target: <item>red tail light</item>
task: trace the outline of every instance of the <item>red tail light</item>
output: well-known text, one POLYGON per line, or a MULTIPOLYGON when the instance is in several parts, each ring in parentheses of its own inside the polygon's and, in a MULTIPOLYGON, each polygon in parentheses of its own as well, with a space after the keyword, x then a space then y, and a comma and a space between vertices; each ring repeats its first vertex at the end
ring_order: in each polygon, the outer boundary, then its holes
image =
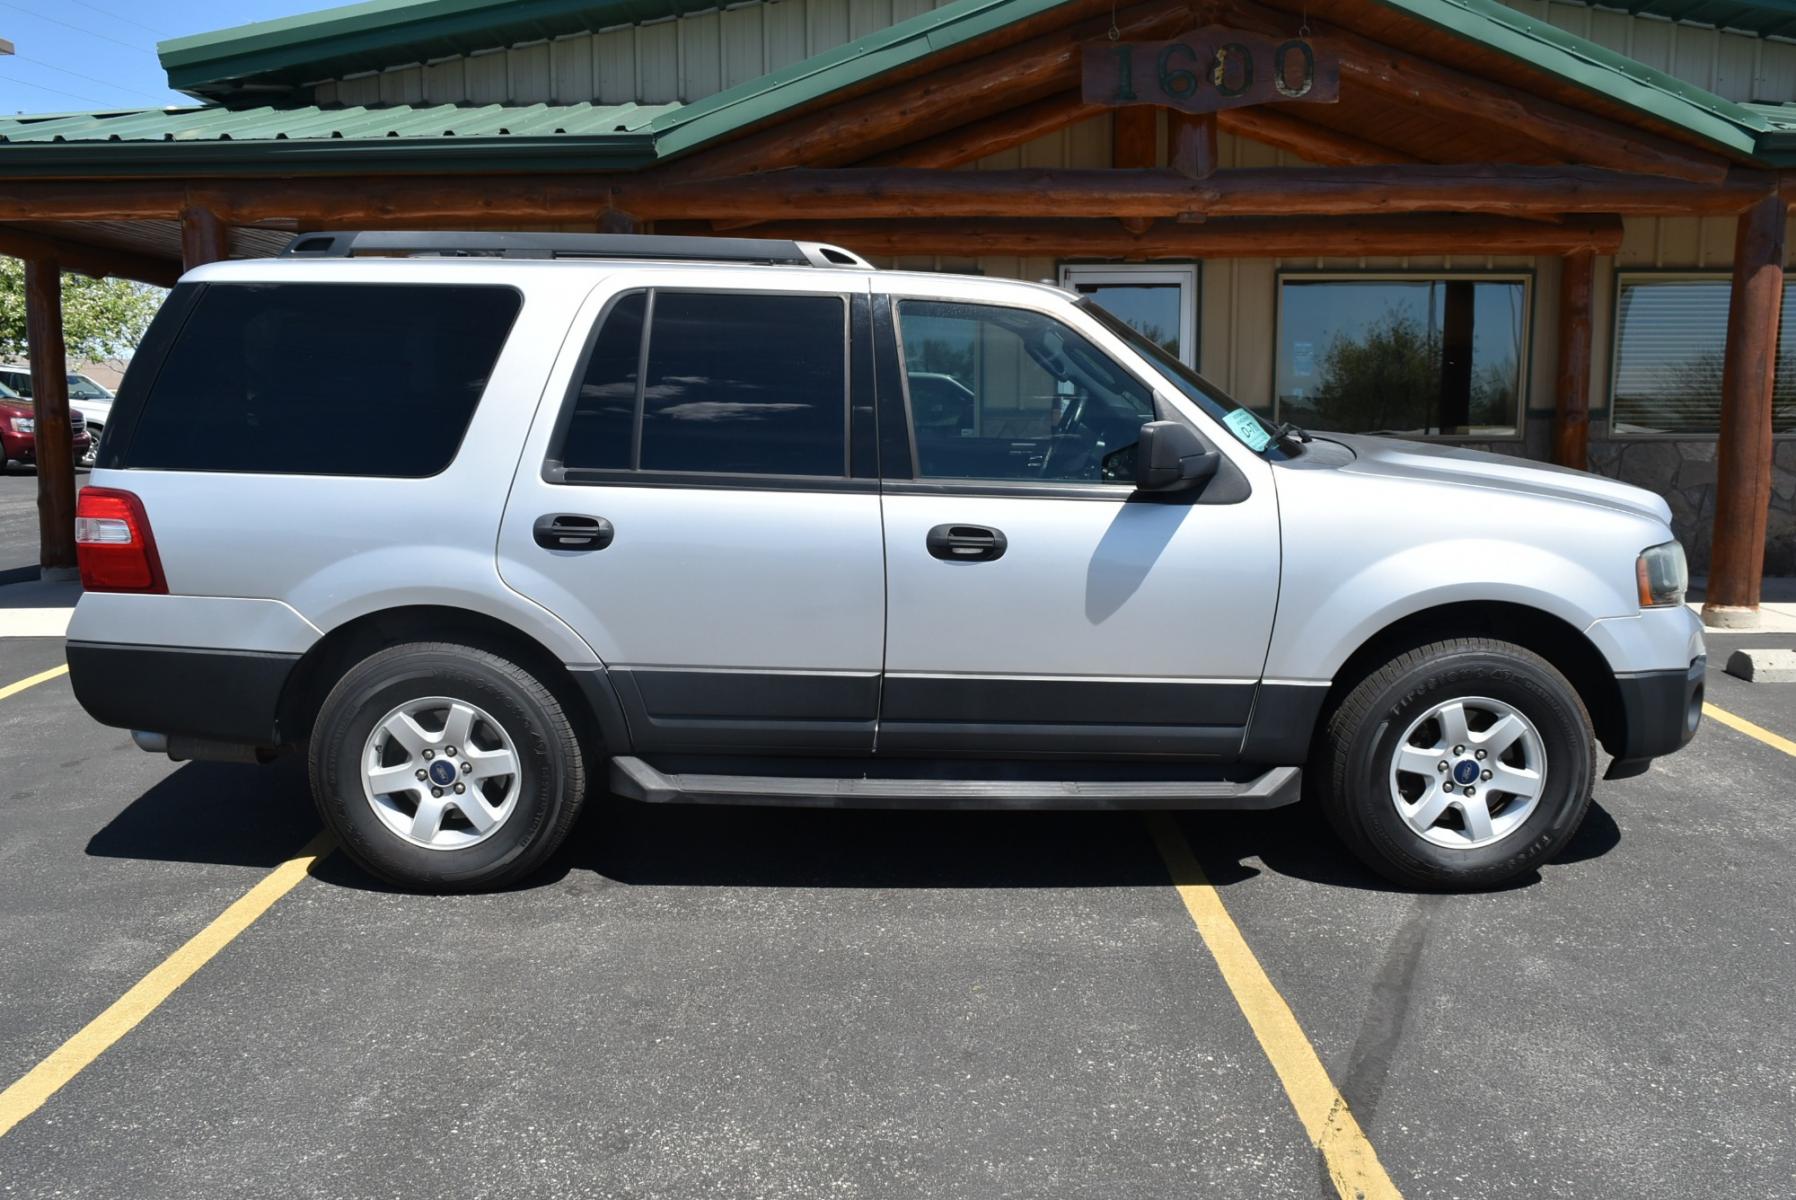
POLYGON ((166 594, 168 590, 156 546, 143 505, 138 497, 129 491, 88 486, 79 493, 74 530, 81 581, 86 590, 100 592, 138 592, 166 594))

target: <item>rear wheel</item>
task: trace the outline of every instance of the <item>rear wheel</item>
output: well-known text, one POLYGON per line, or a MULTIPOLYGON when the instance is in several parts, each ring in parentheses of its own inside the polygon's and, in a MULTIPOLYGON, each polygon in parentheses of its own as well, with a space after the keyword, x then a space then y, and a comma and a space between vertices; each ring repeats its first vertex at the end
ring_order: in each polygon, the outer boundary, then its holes
POLYGON ((587 765, 573 725, 555 694, 522 666, 491 652, 451 643, 414 643, 383 650, 351 668, 326 697, 314 728, 310 751, 311 786, 322 818, 354 860, 383 879, 408 887, 436 891, 487 889, 514 881, 541 865, 565 839, 584 799, 587 765))
POLYGON ((1591 722, 1574 688, 1545 660, 1522 647, 1492 639, 1466 638, 1430 643, 1403 654, 1357 683, 1332 713, 1324 729, 1316 767, 1321 805, 1340 837, 1367 866, 1398 883, 1426 888, 1471 889, 1494 886, 1532 869, 1556 854, 1575 833, 1588 807, 1594 774, 1591 722))

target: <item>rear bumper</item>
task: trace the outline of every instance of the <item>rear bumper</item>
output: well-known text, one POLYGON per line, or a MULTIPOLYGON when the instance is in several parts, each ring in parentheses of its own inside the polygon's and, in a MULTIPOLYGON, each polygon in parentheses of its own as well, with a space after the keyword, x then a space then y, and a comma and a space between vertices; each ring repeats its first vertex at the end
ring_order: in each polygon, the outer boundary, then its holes
POLYGON ((285 740, 279 727, 279 707, 285 687, 300 654, 131 645, 72 640, 65 645, 75 698, 94 719, 106 725, 228 743, 275 747, 285 740))
POLYGON ((1624 778, 1644 772, 1653 758, 1677 751, 1689 742, 1701 722, 1707 657, 1697 655, 1687 668, 1617 675, 1616 682, 1621 704, 1621 718, 1612 744, 1605 746, 1616 759, 1605 776, 1610 779, 1624 778))

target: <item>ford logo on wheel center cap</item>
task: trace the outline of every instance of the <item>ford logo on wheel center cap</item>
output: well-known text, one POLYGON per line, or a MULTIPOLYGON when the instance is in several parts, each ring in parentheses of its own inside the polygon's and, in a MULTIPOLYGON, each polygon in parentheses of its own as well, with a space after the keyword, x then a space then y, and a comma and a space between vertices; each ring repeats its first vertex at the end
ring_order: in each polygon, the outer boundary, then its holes
POLYGON ((438 786, 447 786, 455 781, 457 774, 456 768, 453 763, 443 759, 438 759, 430 764, 428 771, 431 782, 438 786))
POLYGON ((1461 785, 1468 785, 1476 782, 1480 774, 1480 768, 1477 763, 1469 759, 1461 759, 1453 768, 1452 774, 1455 782, 1461 785))

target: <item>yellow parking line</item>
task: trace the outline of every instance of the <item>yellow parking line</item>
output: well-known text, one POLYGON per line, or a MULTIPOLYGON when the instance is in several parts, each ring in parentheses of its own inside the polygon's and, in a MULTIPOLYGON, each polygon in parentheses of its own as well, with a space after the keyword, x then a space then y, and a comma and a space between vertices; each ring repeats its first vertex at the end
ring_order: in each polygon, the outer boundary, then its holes
POLYGON ((312 866, 333 848, 329 837, 322 832, 296 854, 277 867, 88 1024, 0 1094, 0 1137, 6 1134, 150 1014, 179 987, 304 878, 312 866))
POLYGON ((1789 755, 1796 756, 1796 743, 1743 718, 1705 701, 1703 708, 1704 714, 1719 722, 1789 755))
POLYGON ((1149 818, 1154 839, 1186 909, 1215 960, 1230 991, 1277 1074, 1313 1145, 1320 1151, 1335 1188, 1343 1200, 1402 1200, 1400 1195, 1284 998, 1271 982, 1171 817, 1161 812, 1149 818))
POLYGON ((66 663, 7 685, 0 686, 0 700, 3 700, 34 686, 66 674, 69 669, 66 663))

